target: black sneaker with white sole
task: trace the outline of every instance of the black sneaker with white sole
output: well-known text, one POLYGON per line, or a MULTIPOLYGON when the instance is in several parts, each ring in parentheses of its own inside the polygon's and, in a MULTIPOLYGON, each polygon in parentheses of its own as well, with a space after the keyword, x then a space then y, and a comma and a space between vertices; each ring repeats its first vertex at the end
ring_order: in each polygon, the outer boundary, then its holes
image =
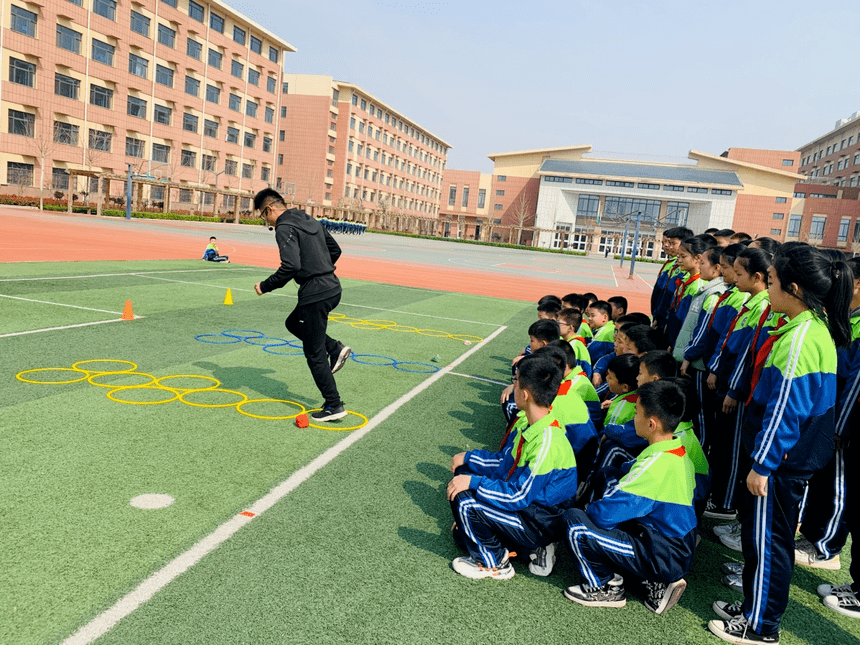
POLYGON ((340 370, 352 353, 351 348, 340 343, 339 342, 338 348, 334 354, 330 356, 330 366, 332 374, 333 374, 340 370))
POLYGON ((743 601, 738 601, 731 603, 732 604, 722 601, 715 601, 712 606, 713 610, 722 618, 730 621, 742 616, 743 616, 743 601))
POLYGON ((827 596, 822 599, 823 604, 827 607, 841 614, 855 619, 860 618, 860 597, 852 591, 848 590, 843 592, 827 596))
POLYGON ((582 605, 596 607, 624 607, 626 604, 626 595, 623 583, 615 585, 613 580, 599 587, 589 586, 584 584, 569 587, 564 590, 563 595, 568 599, 582 605))
POLYGON ((645 585, 648 590, 648 594, 644 602, 646 608, 658 615, 663 613, 677 604, 687 585, 684 579, 679 580, 668 584, 660 582, 645 581, 645 585))
POLYGON ((335 407, 325 406, 320 410, 311 413, 310 416, 314 421, 325 422, 333 421, 345 417, 347 413, 342 404, 335 407))
POLYGON ((711 519, 728 520, 734 521, 737 517, 737 513, 736 510, 719 507, 710 500, 708 500, 705 511, 703 512, 703 516, 711 519))
POLYGON ((728 642, 744 645, 756 645, 761 643, 770 644, 779 643, 779 633, 768 635, 764 635, 755 633, 744 616, 739 617, 731 620, 711 620, 708 624, 708 629, 714 634, 720 638, 728 642))

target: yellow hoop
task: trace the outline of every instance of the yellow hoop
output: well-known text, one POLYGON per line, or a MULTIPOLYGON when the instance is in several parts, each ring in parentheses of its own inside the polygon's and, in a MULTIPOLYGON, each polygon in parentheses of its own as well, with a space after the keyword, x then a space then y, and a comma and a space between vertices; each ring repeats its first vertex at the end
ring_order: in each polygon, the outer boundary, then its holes
POLYGON ((87 382, 95 386, 111 389, 115 389, 118 387, 122 387, 115 384, 104 384, 94 381, 93 379, 104 376, 109 375, 113 376, 122 375, 142 376, 151 379, 148 383, 137 384, 138 387, 147 386, 157 382, 157 378, 152 375, 146 373, 132 372, 123 372, 119 373, 109 372, 95 372, 87 377, 87 382))
POLYGON ((450 338, 451 336, 448 332, 432 329, 417 329, 416 333, 423 335, 432 337, 437 338, 450 338), (425 333, 427 332, 437 332, 435 333, 425 333))
MULTIPOLYGON (((365 421, 358 425, 350 427, 340 427, 329 425, 317 425, 309 422, 309 427, 325 430, 340 431, 350 431, 358 429, 365 426, 368 422, 367 417, 359 413, 350 410, 346 410, 347 413, 357 416, 365 421)), ((313 409, 307 410, 308 414, 317 411, 321 409, 313 409)))
POLYGON ((16 379, 25 383, 32 384, 46 384, 50 385, 69 384, 75 383, 87 380, 89 374, 85 371, 72 368, 35 368, 22 371, 16 374, 16 379), (79 379, 60 381, 37 381, 24 378, 23 375, 43 371, 71 371, 84 374, 79 379))
POLYGON ((138 368, 137 364, 129 361, 117 359, 87 359, 89 360, 79 361, 72 365, 72 369, 80 369, 84 371, 107 374, 126 373, 133 372, 138 368), (87 363, 122 363, 133 366, 129 369, 119 370, 88 370, 81 367, 80 366, 87 363))
POLYGON ((263 399, 246 400, 236 405, 236 410, 243 415, 253 418, 265 420, 286 420, 293 419, 308 411, 306 409, 302 404, 292 401, 275 399, 271 398, 265 398, 263 399), (247 412, 242 409, 242 406, 252 403, 259 403, 262 402, 275 402, 284 403, 297 406, 302 409, 294 415, 286 416, 271 416, 257 415, 247 412))
POLYGON ((455 340, 462 341, 469 341, 482 342, 483 338, 471 335, 465 334, 457 334, 453 335, 449 335, 449 337, 455 340))
POLYGON ((142 386, 124 386, 108 391, 107 398, 115 402, 133 405, 155 405, 168 403, 178 399, 180 395, 180 393, 169 388, 159 387, 152 387, 148 385, 142 386), (171 398, 163 401, 141 402, 120 400, 114 397, 114 393, 126 390, 131 390, 133 389, 145 389, 162 390, 172 394, 171 398))
POLYGON ((180 401, 190 406, 204 408, 221 408, 234 407, 248 401, 248 397, 244 394, 237 391, 225 389, 216 389, 192 390, 181 393, 178 397, 180 401), (213 392, 234 394, 240 396, 241 400, 233 403, 223 404, 202 404, 189 401, 185 399, 186 395, 201 392, 213 393, 213 392))
POLYGON ((204 391, 218 388, 222 385, 219 380, 212 377, 201 375, 168 375, 156 379, 155 382, 158 386, 178 392, 183 392, 204 391), (178 378, 196 378, 208 380, 214 382, 214 385, 203 388, 177 388, 163 385, 162 381, 168 379, 175 379, 178 378))

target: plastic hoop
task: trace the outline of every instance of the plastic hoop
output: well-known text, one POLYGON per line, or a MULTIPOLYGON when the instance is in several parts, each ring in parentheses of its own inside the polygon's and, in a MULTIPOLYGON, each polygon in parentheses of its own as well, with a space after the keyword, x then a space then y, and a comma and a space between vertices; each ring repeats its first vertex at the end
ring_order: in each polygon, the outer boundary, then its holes
POLYGON ((133 405, 156 405, 168 403, 178 399, 180 395, 178 391, 162 387, 152 387, 148 385, 142 386, 124 386, 116 388, 107 392, 107 398, 115 402, 133 405), (150 389, 172 393, 172 397, 163 401, 128 401, 115 398, 115 393, 122 391, 135 389, 150 389))
POLYGON ((264 333, 256 330, 242 329, 229 329, 221 332, 223 336, 237 338, 240 340, 245 340, 248 338, 261 338, 266 337, 264 333), (251 334, 255 334, 255 336, 239 336, 228 332, 246 332, 251 334))
POLYGON ((77 369, 89 372, 97 372, 105 374, 115 374, 132 372, 138 368, 137 364, 133 363, 134 362, 118 359, 87 359, 89 360, 78 361, 72 365, 72 369, 77 369), (87 363, 122 363, 133 366, 129 369, 119 370, 90 370, 80 367, 81 365, 87 363))
POLYGON ((155 384, 162 388, 178 392, 204 391, 218 388, 222 385, 219 380, 212 377, 201 375, 169 375, 161 377, 155 379, 155 384), (215 384, 211 386, 203 388, 179 388, 166 386, 161 382, 164 380, 177 378, 196 378, 208 380, 214 382, 215 384))
MULTIPOLYGON (((355 426, 347 427, 339 427, 328 425, 320 425, 309 423, 309 427, 323 430, 340 431, 342 432, 355 430, 365 426, 368 422, 368 418, 361 414, 350 410, 346 410, 347 413, 363 419, 363 423, 355 426)), ((307 410, 308 414, 317 411, 321 409, 313 409, 307 410)))
POLYGON ((137 384, 137 387, 147 386, 157 382, 156 377, 147 373, 133 372, 114 373, 106 372, 98 372, 88 376, 86 380, 92 385, 109 389, 115 389, 122 386, 115 384, 105 384, 96 382, 94 379, 104 376, 111 376, 126 375, 147 377, 151 380, 147 383, 137 384))
POLYGON ((481 342, 485 339, 476 336, 465 334, 455 334, 453 335, 449 335, 450 338, 463 342, 464 341, 477 342, 481 342))
POLYGON ((217 337, 224 338, 224 334, 199 334, 195 336, 195 339, 201 342, 218 345, 223 344, 233 344, 242 342, 242 339, 231 337, 233 339, 219 341, 205 340, 204 337, 217 337))
POLYGON ((45 384, 50 385, 71 384, 85 381, 89 376, 88 372, 84 370, 80 370, 72 368, 56 368, 50 367, 48 368, 35 368, 22 371, 16 374, 16 379, 22 382, 30 384, 45 384), (57 381, 37 381, 24 378, 21 375, 43 371, 71 371, 79 373, 84 373, 82 377, 73 380, 57 381))
POLYGON ((299 415, 308 412, 302 404, 292 401, 267 398, 262 399, 246 400, 236 405, 236 410, 243 415, 253 418, 265 420, 286 420, 293 419, 299 416, 299 415), (288 416, 272 416, 256 415, 248 412, 242 409, 242 406, 253 403, 259 403, 261 402, 272 402, 285 403, 299 407, 301 410, 295 414, 288 416))
POLYGON ((438 372, 440 368, 433 365, 411 361, 395 361, 394 368, 406 372, 428 374, 438 372), (431 368, 428 370, 414 370, 401 367, 401 365, 419 365, 431 368))
POLYGON ((375 366, 394 366, 397 361, 392 358, 380 355, 366 354, 352 354, 351 359, 357 363, 375 366), (358 360, 360 359, 356 357, 369 358, 380 358, 386 360, 391 362, 389 363, 375 363, 377 362, 358 360))
POLYGON ((178 397, 178 400, 190 406, 204 408, 221 408, 234 407, 248 401, 248 397, 244 394, 235 390, 221 389, 196 390, 192 390, 181 393, 178 397), (195 403, 185 399, 186 396, 200 392, 213 393, 213 392, 234 394, 240 396, 241 400, 233 403, 221 404, 205 404, 195 403))

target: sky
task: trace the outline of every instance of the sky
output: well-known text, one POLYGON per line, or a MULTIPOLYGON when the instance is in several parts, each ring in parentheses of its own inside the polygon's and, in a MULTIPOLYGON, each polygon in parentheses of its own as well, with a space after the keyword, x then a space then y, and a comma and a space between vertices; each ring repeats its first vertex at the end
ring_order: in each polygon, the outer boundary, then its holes
POLYGON ((292 44, 299 51, 286 56, 285 68, 288 73, 322 74, 360 86, 450 145, 447 168, 492 172, 488 153, 591 144, 594 157, 685 163, 690 149, 718 155, 730 147, 796 149, 833 129, 836 121, 860 110, 860 84, 853 80, 856 55, 855 25, 860 17, 860 6, 840 3, 753 0, 710 3, 692 0, 526 2, 496 1, 435 2, 226 0, 230 5, 292 44))

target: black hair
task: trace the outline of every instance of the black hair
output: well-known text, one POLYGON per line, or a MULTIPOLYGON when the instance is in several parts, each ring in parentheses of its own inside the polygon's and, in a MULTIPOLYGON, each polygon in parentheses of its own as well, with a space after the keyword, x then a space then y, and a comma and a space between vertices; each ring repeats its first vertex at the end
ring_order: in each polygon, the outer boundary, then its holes
POLYGON ((568 342, 557 338, 552 341, 545 346, 532 353, 532 355, 545 355, 552 358, 563 370, 566 367, 571 369, 577 364, 577 360, 575 352, 568 342))
POLYGON ((684 239, 680 246, 693 256, 697 256, 703 254, 713 245, 707 243, 701 236, 694 236, 684 239))
POLYGON ((541 306, 551 303, 556 306, 559 311, 562 307, 562 300, 555 295, 549 294, 541 297, 537 303, 538 309, 539 311, 541 306))
POLYGON ((672 355, 668 351, 655 349, 647 352, 640 357, 640 364, 645 365, 648 372, 652 375, 656 376, 660 379, 670 378, 676 376, 677 372, 677 363, 672 355))
POLYGON ((524 358, 518 363, 517 380, 521 389, 528 391, 537 405, 546 408, 550 407, 558 392, 563 376, 563 371, 551 357, 531 355, 524 358))
POLYGON ((587 306, 592 306, 590 305, 594 302, 598 301, 598 299, 597 295, 592 292, 587 292, 581 295, 584 297, 587 302, 587 306))
POLYGON ((758 245, 758 247, 773 255, 778 251, 780 244, 777 240, 769 237, 763 237, 752 240, 750 244, 754 243, 758 245))
POLYGON ((729 266, 733 265, 734 261, 741 252, 746 248, 744 245, 736 243, 737 244, 731 244, 723 248, 721 254, 721 261, 725 261, 729 266))
POLYGON ((837 249, 818 249, 823 253, 829 257, 833 261, 846 261, 846 255, 844 252, 837 249))
POLYGON ((762 249, 753 247, 751 248, 746 248, 736 257, 735 261, 740 263, 749 274, 761 273, 765 283, 767 283, 768 269, 772 263, 773 256, 762 249))
POLYGON ((677 384, 669 381, 660 380, 643 384, 637 391, 638 395, 637 406, 641 406, 645 416, 657 418, 662 427, 664 433, 674 432, 684 413, 686 403, 684 393, 677 384))
POLYGON ((774 262, 774 268, 783 290, 789 293, 788 288, 794 282, 802 291, 801 299, 806 306, 826 322, 837 347, 843 347, 848 345, 852 338, 849 318, 852 299, 854 274, 848 264, 843 260, 833 260, 822 252, 809 246, 799 246, 780 252, 774 262))
POLYGON ((580 311, 584 311, 588 304, 588 300, 580 294, 574 293, 565 295, 562 299, 562 302, 571 308, 579 309, 580 311))
POLYGON ((610 360, 607 367, 607 371, 611 371, 615 376, 616 380, 621 384, 628 385, 631 391, 637 389, 637 380, 639 372, 639 358, 633 354, 616 355, 610 360))
POLYGON ((635 347, 637 355, 638 354, 655 350, 659 347, 658 343, 660 339, 660 332, 649 325, 635 324, 624 327, 623 332, 627 337, 630 342, 635 347))
POLYGON ((628 302, 626 298, 622 296, 613 296, 609 298, 606 301, 623 310, 626 314, 628 306, 628 302))
MULTIPOLYGON (((856 256, 846 260, 846 264, 848 265, 852 272, 854 279, 860 278, 860 256, 856 256)), ((853 301, 853 295, 852 298, 853 301)))
POLYGON ((735 231, 728 228, 718 230, 718 231, 713 234, 714 237, 724 237, 731 238, 731 236, 735 235, 735 231))
POLYGON ((615 322, 615 328, 620 331, 627 327, 632 325, 641 324, 638 315, 630 314, 626 314, 619 317, 615 322))
POLYGON ((285 205, 283 198, 277 191, 271 188, 267 187, 258 192, 254 197, 253 203, 255 211, 260 211, 265 207, 274 204, 285 205))
POLYGON ((217 239, 216 238, 215 236, 212 236, 208 239, 213 240, 217 239))
POLYGON ((544 341, 549 342, 560 337, 560 330, 557 321, 552 319, 540 319, 530 325, 528 331, 528 335, 535 338, 540 341, 544 341))
POLYGON ((743 232, 735 232, 730 238, 740 242, 749 241, 753 240, 752 236, 747 233, 743 232))
POLYGON ((716 246, 712 246, 706 251, 705 255, 710 263, 714 265, 718 265, 723 254, 723 247, 716 246))
POLYGON ((581 310, 572 308, 564 308, 559 313, 559 319, 564 321, 576 330, 578 330, 582 323, 583 318, 581 310))
POLYGON ((561 310, 561 306, 555 302, 551 301, 547 301, 537 305, 537 311, 540 313, 549 313, 555 318, 561 310))
POLYGON ((703 233, 693 236, 702 240, 709 246, 718 246, 718 242, 714 236, 710 234, 703 233))
POLYGON ((694 380, 688 377, 678 376, 680 377, 668 378, 664 380, 675 384, 680 388, 684 395, 685 399, 685 404, 684 411, 680 420, 682 422, 694 422, 697 418, 701 410, 701 403, 697 389, 694 380))
POLYGON ((588 308, 592 308, 605 313, 609 317, 611 317, 611 306, 607 301, 596 300, 587 306, 588 308))
POLYGON ((720 229, 714 228, 709 228, 704 231, 704 234, 707 234, 712 235, 718 231, 720 229))
POLYGON ((673 227, 668 229, 663 232, 663 237, 666 238, 680 239, 683 240, 694 235, 694 233, 690 228, 684 227, 678 226, 680 227, 673 227))
POLYGON ((633 312, 626 315, 634 324, 638 324, 651 325, 651 319, 648 315, 641 312, 633 312))

